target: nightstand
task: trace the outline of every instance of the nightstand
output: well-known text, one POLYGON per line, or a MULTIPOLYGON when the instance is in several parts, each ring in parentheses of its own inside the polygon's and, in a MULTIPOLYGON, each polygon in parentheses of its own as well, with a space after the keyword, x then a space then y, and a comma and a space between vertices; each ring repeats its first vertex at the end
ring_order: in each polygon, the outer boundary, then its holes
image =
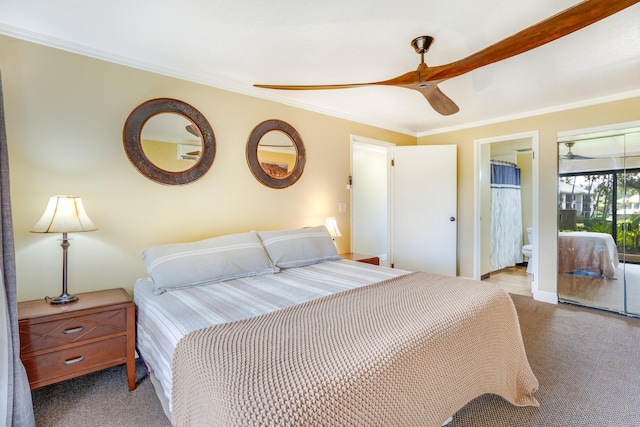
POLYGON ((18 303, 18 311, 20 342, 20 354, 32 389, 75 377, 121 364, 126 364, 129 390, 135 390, 135 306, 129 294, 122 288, 78 294, 79 300, 71 304, 51 305, 43 299, 18 303))
POLYGON ((340 255, 341 258, 365 263, 376 265, 379 265, 380 263, 379 257, 355 253, 345 253, 340 255))

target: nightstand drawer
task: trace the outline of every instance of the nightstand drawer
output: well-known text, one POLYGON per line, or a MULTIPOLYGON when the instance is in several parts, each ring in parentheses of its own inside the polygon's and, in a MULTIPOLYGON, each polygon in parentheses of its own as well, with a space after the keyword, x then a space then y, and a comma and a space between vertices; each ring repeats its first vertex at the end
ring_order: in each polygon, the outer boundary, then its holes
POLYGON ((367 255, 355 253, 345 253, 339 255, 344 259, 375 265, 380 265, 380 258, 377 256, 367 255))
POLYGON ((357 260, 358 262, 370 264, 375 265, 379 265, 379 257, 369 257, 371 258, 366 258, 357 260))
POLYGON ((52 352, 29 358, 23 359, 23 363, 27 373, 30 384, 36 386, 42 382, 48 382, 62 376, 73 376, 84 371, 91 371, 102 366, 106 367, 124 363, 127 355, 127 340, 125 336, 120 336, 98 342, 81 345, 59 351, 52 352))
POLYGON ((40 323, 33 323, 19 326, 21 354, 31 353, 86 340, 107 336, 126 331, 126 308, 111 310, 61 319, 45 321, 40 323))

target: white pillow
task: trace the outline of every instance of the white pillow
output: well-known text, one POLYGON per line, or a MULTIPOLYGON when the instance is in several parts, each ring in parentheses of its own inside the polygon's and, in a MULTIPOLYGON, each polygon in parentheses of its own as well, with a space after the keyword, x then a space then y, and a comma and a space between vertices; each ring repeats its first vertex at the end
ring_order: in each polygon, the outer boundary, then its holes
POLYGON ((256 232, 251 232, 227 235, 189 243, 169 244, 147 248, 142 253, 142 257, 147 265, 147 269, 153 283, 153 292, 158 295, 165 291, 188 287, 204 285, 244 277, 275 273, 280 271, 270 260, 256 232))
POLYGON ((332 261, 342 259, 338 254, 331 236, 325 226, 318 226, 299 229, 279 231, 262 231, 258 233, 261 240, 269 256, 276 267, 285 268, 299 267, 328 261, 332 261))

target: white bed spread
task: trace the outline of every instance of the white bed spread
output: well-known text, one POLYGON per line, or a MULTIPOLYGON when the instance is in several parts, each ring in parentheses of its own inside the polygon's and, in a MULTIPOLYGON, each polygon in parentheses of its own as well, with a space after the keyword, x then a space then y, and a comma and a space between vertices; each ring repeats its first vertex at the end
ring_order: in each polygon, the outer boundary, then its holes
POLYGON ((209 285, 166 292, 160 295, 153 295, 150 278, 139 279, 134 286, 134 301, 138 308, 137 331, 137 347, 143 360, 149 365, 161 386, 170 410, 172 373, 171 364, 174 351, 179 340, 188 333, 208 326, 251 317, 270 312, 341 291, 404 275, 407 271, 382 267, 346 260, 340 260, 291 269, 284 269, 279 273, 238 279, 209 285))
POLYGON ((609 279, 616 279, 616 268, 619 264, 618 252, 616 244, 612 236, 606 233, 588 232, 559 232, 559 273, 566 273, 575 272, 583 270, 591 272, 609 279))

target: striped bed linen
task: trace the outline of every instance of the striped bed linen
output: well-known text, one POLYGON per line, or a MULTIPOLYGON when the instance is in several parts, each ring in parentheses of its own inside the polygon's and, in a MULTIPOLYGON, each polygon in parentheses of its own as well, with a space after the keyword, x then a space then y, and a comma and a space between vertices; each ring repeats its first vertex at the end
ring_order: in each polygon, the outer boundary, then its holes
POLYGON ((209 285, 170 291, 159 295, 153 293, 151 280, 147 278, 138 279, 134 286, 134 301, 137 307, 137 350, 155 376, 171 409, 171 364, 175 348, 179 340, 190 332, 213 325, 252 317, 342 291, 374 283, 409 273, 403 270, 387 268, 348 260, 338 260, 298 268, 282 269, 280 273, 236 279, 209 285))

